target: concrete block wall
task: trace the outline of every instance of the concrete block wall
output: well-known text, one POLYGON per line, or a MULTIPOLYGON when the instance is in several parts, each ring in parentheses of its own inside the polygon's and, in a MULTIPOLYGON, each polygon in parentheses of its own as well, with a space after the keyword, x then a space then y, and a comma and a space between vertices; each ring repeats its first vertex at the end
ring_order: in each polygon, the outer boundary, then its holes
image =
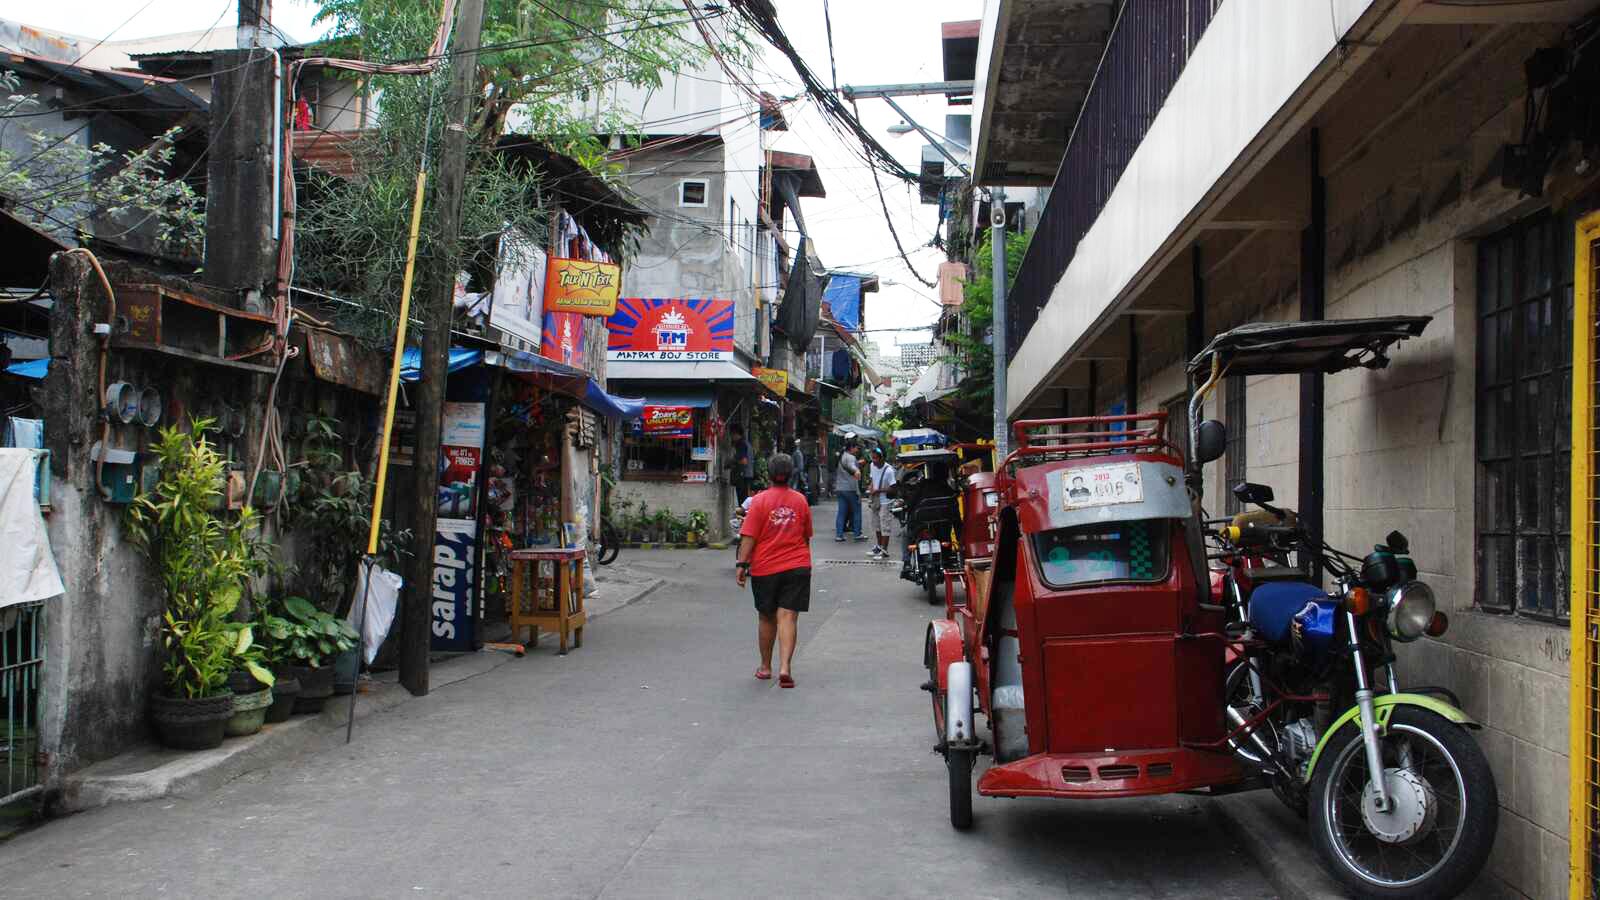
POLYGON ((625 478, 615 486, 613 494, 613 508, 618 510, 617 503, 632 501, 636 510, 641 501, 647 504, 650 510, 667 510, 681 518, 695 511, 704 512, 710 519, 710 534, 717 540, 725 538, 728 530, 727 516, 719 514, 722 490, 726 490, 731 497, 731 488, 720 483, 690 484, 666 481, 649 481, 629 480, 625 478))
MULTIPOLYGON (((1479 56, 1440 82, 1363 150, 1349 149, 1362 135, 1349 124, 1372 118, 1361 97, 1403 88, 1404 73, 1389 69, 1371 75, 1385 84, 1358 84, 1326 113, 1323 123, 1329 221, 1326 317, 1334 319, 1387 315, 1432 315, 1423 337, 1401 345, 1388 369, 1343 372, 1325 379, 1325 538, 1339 548, 1359 553, 1396 528, 1408 535, 1422 576, 1434 587, 1451 619, 1450 632, 1400 649, 1402 684, 1447 686, 1483 728, 1474 732, 1496 775, 1501 809, 1499 837, 1486 871, 1499 888, 1538 898, 1566 896, 1570 646, 1567 626, 1485 612, 1476 606, 1476 240, 1549 205, 1500 189, 1493 159, 1501 144, 1517 141, 1522 115, 1522 62, 1533 48, 1555 41, 1556 33, 1543 27, 1508 29, 1491 34, 1423 29, 1404 35, 1430 52, 1397 64, 1401 68, 1439 55, 1446 42, 1467 42, 1479 56)), ((1296 377, 1252 377, 1247 388, 1247 472, 1250 480, 1272 484, 1281 503, 1297 505, 1299 413, 1296 377)), ((1207 278, 1207 324, 1211 335, 1244 321, 1297 319, 1297 298, 1231 265, 1207 278)), ((1141 375, 1141 407, 1152 408, 1182 390, 1181 360, 1149 361, 1141 375)), ((1247 267, 1259 269, 1297 257, 1293 243, 1252 244, 1247 267)), ((1546 197, 1575 197, 1587 190, 1565 166, 1555 167, 1546 197)), ((1207 471, 1207 508, 1220 510, 1220 463, 1207 471)), ((1222 418, 1221 390, 1208 405, 1207 416, 1222 418)), ((1181 319, 1171 318, 1164 327, 1181 333, 1181 319)))

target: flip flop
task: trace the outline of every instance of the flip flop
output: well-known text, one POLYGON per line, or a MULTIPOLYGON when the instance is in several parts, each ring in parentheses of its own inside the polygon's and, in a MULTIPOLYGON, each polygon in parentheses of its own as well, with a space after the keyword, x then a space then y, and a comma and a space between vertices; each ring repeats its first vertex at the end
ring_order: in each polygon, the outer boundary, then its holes
POLYGON ((779 675, 778 679, 780 688, 794 688, 797 684, 791 675, 779 675))
POLYGON ((754 674, 754 678, 761 680, 770 680, 772 677, 772 673, 770 669, 762 668, 758 668, 754 674))

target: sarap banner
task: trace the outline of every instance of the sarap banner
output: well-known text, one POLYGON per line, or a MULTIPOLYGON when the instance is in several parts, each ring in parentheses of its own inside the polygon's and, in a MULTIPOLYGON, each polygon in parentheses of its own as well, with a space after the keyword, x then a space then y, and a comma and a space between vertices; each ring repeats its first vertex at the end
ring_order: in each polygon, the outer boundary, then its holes
POLYGON ((730 300, 699 298, 693 299, 623 298, 618 302, 616 312, 607 319, 608 336, 607 359, 613 360, 695 361, 732 359, 734 347, 734 303, 730 300))

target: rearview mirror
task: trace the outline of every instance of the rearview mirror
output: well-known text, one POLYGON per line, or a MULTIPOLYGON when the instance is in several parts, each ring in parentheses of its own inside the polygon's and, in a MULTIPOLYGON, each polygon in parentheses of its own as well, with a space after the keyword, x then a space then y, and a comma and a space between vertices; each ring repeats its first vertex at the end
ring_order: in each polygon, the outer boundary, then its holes
POLYGON ((1232 490, 1234 495, 1241 503, 1258 505, 1271 504, 1275 499, 1273 490, 1270 486, 1247 482, 1243 482, 1234 486, 1232 490))
POLYGON ((1218 420, 1205 420, 1200 423, 1197 430, 1194 454, 1197 463, 1202 464, 1208 463, 1220 458, 1225 453, 1227 438, 1226 427, 1218 420))

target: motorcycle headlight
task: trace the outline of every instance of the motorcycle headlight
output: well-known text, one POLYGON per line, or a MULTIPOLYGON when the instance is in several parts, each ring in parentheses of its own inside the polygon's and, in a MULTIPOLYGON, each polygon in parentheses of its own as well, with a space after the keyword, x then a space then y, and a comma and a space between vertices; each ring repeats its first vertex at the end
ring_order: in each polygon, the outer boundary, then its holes
POLYGON ((1407 642, 1415 640, 1424 634, 1433 620, 1437 608, 1435 595, 1427 585, 1420 581, 1411 581, 1391 590, 1388 599, 1388 629, 1391 636, 1398 641, 1407 642))

